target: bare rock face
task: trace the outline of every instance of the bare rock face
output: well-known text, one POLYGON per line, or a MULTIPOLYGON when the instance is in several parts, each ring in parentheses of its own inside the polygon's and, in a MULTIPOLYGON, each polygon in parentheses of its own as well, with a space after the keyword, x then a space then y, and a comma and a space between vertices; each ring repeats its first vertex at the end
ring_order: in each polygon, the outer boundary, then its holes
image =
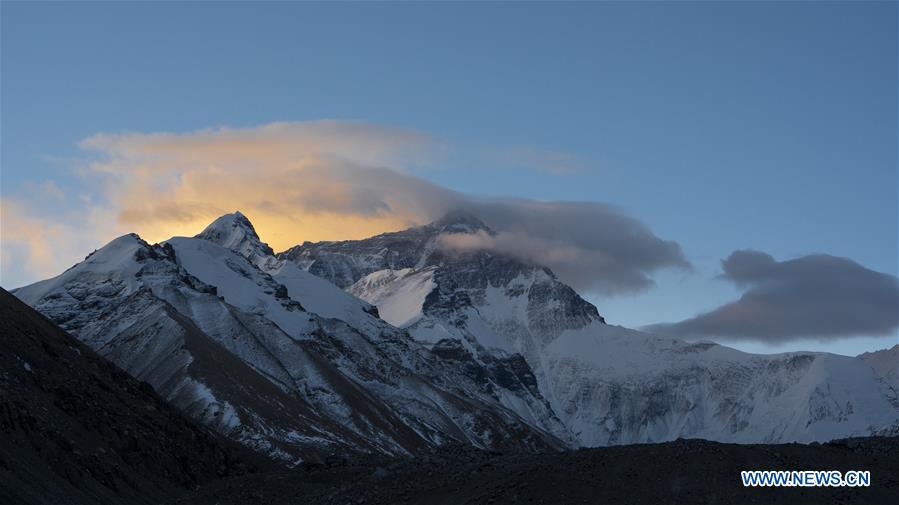
POLYGON ((4 503, 149 504, 176 497, 222 477, 255 471, 260 460, 206 428, 196 423, 161 399, 148 384, 136 380, 4 290, 0 289, 0 483, 0 496, 4 503))

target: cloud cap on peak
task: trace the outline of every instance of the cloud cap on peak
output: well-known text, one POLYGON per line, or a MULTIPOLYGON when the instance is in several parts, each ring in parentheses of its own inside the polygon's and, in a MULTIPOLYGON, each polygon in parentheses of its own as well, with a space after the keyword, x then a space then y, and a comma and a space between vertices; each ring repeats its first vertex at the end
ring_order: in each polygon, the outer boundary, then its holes
POLYGON ((753 250, 738 250, 722 261, 723 273, 721 277, 747 289, 740 299, 684 321, 649 326, 649 331, 689 338, 714 338, 724 340, 751 340, 776 343, 807 338, 826 340, 849 337, 887 335, 899 329, 899 285, 895 276, 870 270, 850 259, 823 254, 814 254, 779 262, 766 253, 753 250))
POLYGON ((677 243, 659 238, 643 223, 611 205, 595 202, 540 201, 524 199, 470 200, 467 208, 484 221, 493 233, 447 234, 441 237, 441 246, 464 250, 485 249, 518 257, 529 262, 549 267, 564 282, 577 289, 603 295, 615 295, 639 292, 652 287, 651 273, 662 268, 679 268, 689 270, 691 266, 677 243))

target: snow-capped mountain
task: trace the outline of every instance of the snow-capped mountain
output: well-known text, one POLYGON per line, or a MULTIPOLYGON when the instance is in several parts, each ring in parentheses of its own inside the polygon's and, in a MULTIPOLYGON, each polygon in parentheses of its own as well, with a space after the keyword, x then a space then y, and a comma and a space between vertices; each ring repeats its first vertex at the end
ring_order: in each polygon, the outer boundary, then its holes
POLYGON ((238 212, 220 217, 195 237, 177 237, 152 246, 133 234, 119 237, 57 277, 13 291, 18 296, 197 419, 257 450, 287 461, 322 458, 326 454, 354 452, 408 453, 453 440, 493 449, 527 450, 671 440, 682 436, 741 442, 809 441, 868 434, 899 425, 896 385, 864 360, 820 353, 755 356, 710 343, 691 344, 606 324, 599 311, 544 267, 488 251, 456 251, 444 240, 447 234, 494 233, 470 213, 454 213, 432 224, 357 241, 305 243, 277 255, 261 240, 248 219, 238 212))
MULTIPOLYGON (((220 217, 195 238, 205 238, 196 244, 204 248, 213 247, 207 242, 221 242, 255 263, 262 272, 286 287, 290 297, 302 303, 305 308, 316 315, 333 320, 332 324, 345 324, 365 335, 374 335, 380 352, 389 352, 392 358, 428 381, 450 391, 464 392, 464 396, 513 414, 513 425, 525 420, 526 425, 562 437, 567 442, 567 433, 538 388, 532 384, 533 373, 519 356, 490 356, 485 360, 473 359, 468 352, 450 352, 446 349, 430 350, 411 339, 406 331, 400 330, 378 317, 378 309, 341 289, 321 277, 311 274, 281 255, 277 257, 269 254, 268 246, 259 242, 256 234, 248 220, 240 212, 220 217)), ((196 256, 196 271, 202 270, 208 254, 196 256)), ((503 427, 504 421, 492 429, 476 428, 485 433, 503 427)), ((206 281, 221 284, 220 280, 200 276, 206 281)), ((484 416, 490 409, 483 406, 478 407, 484 416)), ((185 240, 176 238, 168 242, 177 246, 178 241, 185 240)), ((500 440, 491 438, 493 444, 505 444, 500 440)), ((438 410, 454 410, 441 405, 438 410)), ((354 349, 358 346, 351 342, 348 348, 354 349)), ((555 444, 560 442, 554 438, 548 443, 555 444)), ((191 261, 182 255, 182 263, 191 261)), ((416 401, 405 400, 411 405, 416 401)))
POLYGON ((274 257, 243 216, 238 213, 221 217, 195 238, 177 237, 153 246, 134 235, 121 236, 57 277, 15 290, 14 294, 138 378, 148 382, 174 404, 227 435, 261 451, 289 461, 318 458, 327 453, 362 451, 406 453, 454 439, 487 448, 531 449, 565 446, 536 420, 558 430, 561 425, 535 387, 527 387, 532 375, 514 359, 467 363, 467 367, 458 366, 459 359, 426 349, 400 330, 379 319, 374 308, 324 280, 274 257))
POLYGON ((489 251, 458 251, 444 246, 444 234, 494 232, 472 215, 458 212, 429 225, 357 241, 307 243, 283 252, 281 256, 378 306, 384 320, 407 329, 416 340, 437 350, 453 345, 466 349, 479 359, 494 355, 521 355, 533 371, 538 387, 576 444, 586 446, 671 440, 690 437, 739 442, 823 441, 838 437, 869 434, 897 422, 899 411, 896 388, 858 359, 822 353, 788 353, 776 355, 752 355, 711 343, 693 344, 605 324, 597 309, 560 281, 548 269, 489 251))
POLYGON ((316 414, 311 405, 298 395, 289 395, 292 382, 265 340, 289 340, 286 334, 264 317, 243 311, 219 298, 216 287, 201 282, 178 265, 172 245, 151 246, 135 235, 124 235, 108 244, 59 276, 14 291, 15 295, 49 317, 97 351, 139 379, 150 383, 161 395, 188 413, 233 438, 283 459, 310 458, 368 443, 337 424, 316 414), (245 358, 253 359, 250 367, 245 358))

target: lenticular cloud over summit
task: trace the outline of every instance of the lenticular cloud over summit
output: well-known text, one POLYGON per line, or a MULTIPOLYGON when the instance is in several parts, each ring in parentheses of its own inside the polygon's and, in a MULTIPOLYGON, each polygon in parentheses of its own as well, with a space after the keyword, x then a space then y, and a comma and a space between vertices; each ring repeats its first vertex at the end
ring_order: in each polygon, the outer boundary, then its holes
MULTIPOLYGON (((546 202, 524 199, 478 198, 437 185, 414 174, 417 170, 438 158, 446 146, 422 132, 364 123, 327 120, 290 123, 274 123, 252 128, 223 128, 184 133, 97 134, 79 144, 97 157, 80 176, 88 178, 103 192, 85 197, 65 195, 71 221, 54 224, 61 232, 45 236, 10 237, 3 247, 24 259, 39 250, 71 251, 60 243, 75 228, 99 245, 117 234, 135 230, 152 243, 176 235, 188 235, 221 214, 239 209, 251 217, 260 234, 276 251, 305 241, 356 239, 430 222, 453 210, 463 209, 476 214, 498 233, 472 246, 506 252, 551 267, 563 280, 580 289, 607 295, 639 291, 652 286, 651 273, 663 267, 690 267, 678 244, 655 236, 647 226, 614 207, 598 203, 572 202, 546 202), (83 221, 82 215, 112 215, 116 220, 83 221)), ((26 202, 16 202, 3 217, 13 223, 27 219, 41 223, 40 208, 29 208, 26 202)), ((58 265, 32 265, 31 277, 69 265, 79 258, 54 258, 58 265)))

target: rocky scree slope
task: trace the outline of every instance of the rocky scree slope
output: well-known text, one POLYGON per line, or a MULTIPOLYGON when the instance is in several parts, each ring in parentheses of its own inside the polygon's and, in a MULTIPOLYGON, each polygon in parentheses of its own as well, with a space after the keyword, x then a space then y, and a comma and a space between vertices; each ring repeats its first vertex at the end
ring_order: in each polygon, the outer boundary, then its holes
POLYGON ((530 503, 547 505, 588 503, 717 505, 722 504, 811 504, 887 504, 895 502, 899 478, 899 437, 838 440, 827 444, 738 445, 692 440, 586 449, 548 454, 498 454, 457 446, 442 447, 413 459, 377 460, 336 466, 308 465, 293 473, 271 473, 233 478, 205 488, 177 503, 203 505, 235 505, 248 503, 338 505, 361 502, 367 505, 420 504, 493 505, 530 503), (871 472, 871 487, 767 488, 741 486, 740 471, 747 470, 867 470, 871 472))
POLYGON ((161 399, 148 384, 139 382, 4 290, 0 289, 0 477, 0 499, 3 503, 132 504, 153 504, 177 497, 226 476, 241 475, 271 466, 260 458, 193 421, 161 399))

